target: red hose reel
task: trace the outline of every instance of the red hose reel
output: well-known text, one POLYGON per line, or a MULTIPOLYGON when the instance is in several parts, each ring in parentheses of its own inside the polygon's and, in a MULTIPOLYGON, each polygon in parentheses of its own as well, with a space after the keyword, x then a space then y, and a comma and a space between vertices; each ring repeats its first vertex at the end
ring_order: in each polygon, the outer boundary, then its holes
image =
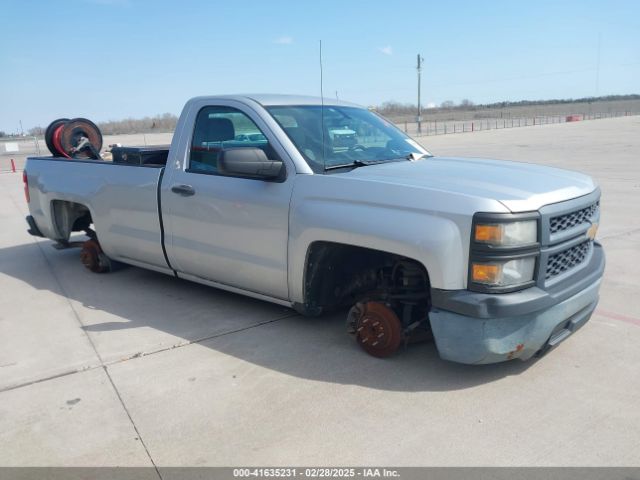
POLYGON ((100 152, 103 142, 102 135, 98 127, 88 119, 82 118, 68 119, 62 118, 54 121, 47 127, 45 134, 45 141, 48 148, 53 156, 78 159, 101 159, 100 152))

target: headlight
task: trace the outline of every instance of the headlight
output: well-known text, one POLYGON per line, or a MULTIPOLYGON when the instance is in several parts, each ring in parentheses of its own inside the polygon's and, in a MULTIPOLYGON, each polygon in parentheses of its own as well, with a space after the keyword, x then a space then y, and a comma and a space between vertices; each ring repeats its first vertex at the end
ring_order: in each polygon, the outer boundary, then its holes
POLYGON ((539 214, 535 211, 519 214, 508 214, 478 213, 474 215, 470 246, 468 288, 477 291, 495 293, 504 293, 529 287, 535 284, 536 264, 540 254, 540 247, 538 237, 539 214))
POLYGON ((474 262, 472 264, 471 273, 473 282, 490 286, 503 287, 525 284, 533 280, 535 268, 535 261, 536 257, 526 257, 517 259, 502 261, 474 262))
POLYGON ((474 238, 475 242, 497 246, 515 246, 532 244, 537 241, 537 220, 526 220, 524 221, 517 221, 505 223, 479 223, 475 225, 474 238))

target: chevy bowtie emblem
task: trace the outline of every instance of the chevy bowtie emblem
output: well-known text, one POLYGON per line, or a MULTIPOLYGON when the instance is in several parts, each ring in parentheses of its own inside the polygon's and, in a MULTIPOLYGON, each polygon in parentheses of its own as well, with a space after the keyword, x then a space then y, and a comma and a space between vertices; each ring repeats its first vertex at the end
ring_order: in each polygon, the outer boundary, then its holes
POLYGON ((591 239, 589 240, 593 240, 595 239, 598 228, 598 223, 592 223, 591 227, 588 230, 586 234, 587 238, 591 239))

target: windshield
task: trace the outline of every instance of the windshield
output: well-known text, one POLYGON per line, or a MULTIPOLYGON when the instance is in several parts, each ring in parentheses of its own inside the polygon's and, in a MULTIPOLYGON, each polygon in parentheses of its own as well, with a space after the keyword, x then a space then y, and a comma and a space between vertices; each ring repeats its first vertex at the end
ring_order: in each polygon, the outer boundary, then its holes
POLYGON ((314 172, 320 173, 343 166, 348 167, 388 161, 406 160, 411 154, 430 155, 425 149, 384 118, 366 109, 353 107, 308 105, 306 106, 274 106, 266 108, 280 125, 303 156, 314 172))

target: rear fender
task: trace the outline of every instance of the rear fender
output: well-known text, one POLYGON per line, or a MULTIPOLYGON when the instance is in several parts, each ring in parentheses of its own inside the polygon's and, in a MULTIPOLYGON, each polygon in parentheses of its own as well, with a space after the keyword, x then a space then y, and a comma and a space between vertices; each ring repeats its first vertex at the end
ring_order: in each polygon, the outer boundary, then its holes
POLYGON ((90 226, 92 216, 89 208, 83 204, 67 201, 55 200, 51 202, 51 210, 52 222, 57 240, 67 241, 73 231, 81 231, 90 226))

